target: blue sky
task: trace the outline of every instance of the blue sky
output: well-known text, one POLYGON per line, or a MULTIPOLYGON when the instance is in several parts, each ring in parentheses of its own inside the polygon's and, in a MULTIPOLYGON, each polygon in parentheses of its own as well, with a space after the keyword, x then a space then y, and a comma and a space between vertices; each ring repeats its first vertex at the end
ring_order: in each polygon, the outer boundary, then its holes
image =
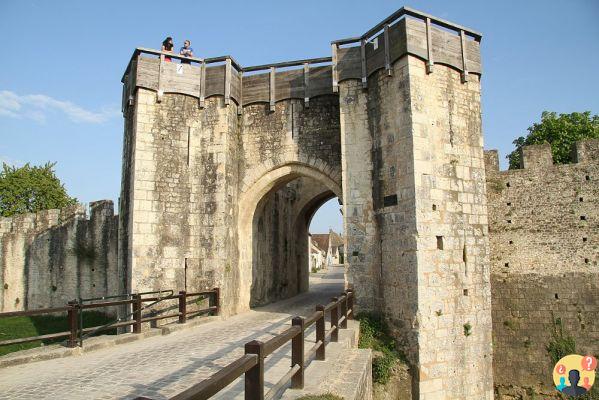
MULTIPOLYGON (((486 148, 498 148, 502 157, 512 149, 511 140, 526 133, 526 128, 539 119, 543 110, 566 112, 589 110, 599 114, 599 0, 549 1, 411 1, 407 3, 392 1, 239 1, 217 2, 183 1, 66 1, 0 0, 0 35, 4 42, 4 53, 0 62, 0 160, 18 164, 57 161, 57 172, 72 195, 85 202, 106 198, 116 200, 119 196, 123 122, 119 112, 121 91, 120 78, 134 48, 139 46, 157 48, 165 36, 172 35, 178 47, 185 38, 190 38, 197 55, 209 57, 231 53, 243 66, 330 55, 330 40, 361 34, 400 7, 406 5, 483 32, 482 51, 484 69, 482 82, 483 126, 486 148)), ((337 201, 333 200, 321 208, 313 220, 312 231, 326 231, 330 226, 340 231, 341 221, 337 201)))

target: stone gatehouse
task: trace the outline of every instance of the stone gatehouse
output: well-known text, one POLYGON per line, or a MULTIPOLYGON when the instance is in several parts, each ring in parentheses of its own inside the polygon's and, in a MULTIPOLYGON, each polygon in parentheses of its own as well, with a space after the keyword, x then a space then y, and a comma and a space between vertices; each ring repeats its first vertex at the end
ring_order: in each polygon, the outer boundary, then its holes
POLYGON ((158 52, 138 48, 124 74, 123 107, 125 123, 122 191, 120 209, 120 261, 129 291, 174 287, 192 290, 221 286, 224 312, 230 314, 305 291, 308 285, 307 223, 320 205, 335 195, 343 205, 347 285, 354 288, 359 309, 383 311, 393 323, 415 369, 414 390, 416 398, 492 398, 491 307, 488 231, 480 108, 480 33, 406 8, 399 11, 360 37, 332 42, 331 57, 243 68, 234 58, 194 59, 191 64, 165 62, 158 52))
POLYGON ((574 165, 553 165, 548 146, 524 147, 522 170, 499 171, 496 151, 483 154, 480 108, 480 33, 404 7, 359 37, 331 42, 331 56, 244 68, 231 56, 193 60, 190 65, 163 61, 157 51, 137 48, 123 76, 123 113, 125 121, 122 185, 118 217, 113 213, 112 202, 93 202, 89 220, 81 207, 0 219, 0 305, 3 311, 58 306, 75 297, 93 297, 157 289, 192 290, 221 287, 223 312, 230 315, 308 290, 308 224, 318 207, 336 196, 343 206, 346 285, 354 289, 359 310, 385 313, 412 364, 414 399, 491 399, 495 383, 497 398, 513 399, 525 392, 513 386, 530 387, 552 394, 551 363, 546 351, 557 321, 576 339, 578 351, 598 355, 599 269, 599 140, 576 143, 574 165))

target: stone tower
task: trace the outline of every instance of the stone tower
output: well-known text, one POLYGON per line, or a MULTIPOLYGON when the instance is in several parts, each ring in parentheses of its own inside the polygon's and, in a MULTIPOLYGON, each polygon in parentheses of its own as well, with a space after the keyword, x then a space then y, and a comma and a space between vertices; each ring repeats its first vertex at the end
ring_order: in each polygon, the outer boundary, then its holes
POLYGON ((231 314, 307 290, 308 279, 307 225, 317 208, 327 200, 337 196, 343 205, 346 245, 346 281, 355 291, 359 309, 384 313, 392 324, 413 366, 413 396, 417 399, 492 399, 491 312, 488 231, 480 108, 480 33, 404 7, 361 36, 332 42, 332 56, 244 68, 230 56, 208 59, 192 59, 191 65, 165 61, 160 52, 138 48, 125 72, 123 98, 125 132, 121 205, 121 267, 127 271, 124 282, 131 291, 164 289, 191 290, 220 286, 224 313, 231 314))

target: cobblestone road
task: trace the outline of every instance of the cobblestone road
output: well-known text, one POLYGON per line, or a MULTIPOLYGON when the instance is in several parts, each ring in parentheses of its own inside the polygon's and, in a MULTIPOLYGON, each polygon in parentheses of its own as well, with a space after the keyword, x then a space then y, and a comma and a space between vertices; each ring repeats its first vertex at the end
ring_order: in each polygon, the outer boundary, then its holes
MULTIPOLYGON (((131 399, 142 396, 158 400, 167 398, 208 377, 217 370, 242 355, 244 343, 254 339, 266 340, 287 327, 293 315, 306 315, 313 312, 315 305, 328 302, 329 298, 343 290, 343 269, 335 266, 324 277, 311 277, 311 292, 220 321, 213 322, 164 336, 160 336, 96 351, 81 355, 0 369, 0 399, 131 399)), ((290 346, 286 345, 267 358, 265 380, 267 387, 272 386, 290 367, 290 346)), ((243 380, 237 380, 217 397, 224 399, 242 398, 243 380)))

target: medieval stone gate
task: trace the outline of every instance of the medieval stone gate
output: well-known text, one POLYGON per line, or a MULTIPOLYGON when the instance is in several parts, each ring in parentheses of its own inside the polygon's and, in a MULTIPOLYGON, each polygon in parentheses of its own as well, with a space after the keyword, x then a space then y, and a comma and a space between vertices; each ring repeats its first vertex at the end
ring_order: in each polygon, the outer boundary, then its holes
POLYGON ((231 314, 307 290, 307 229, 310 218, 321 204, 336 195, 342 201, 346 242, 346 282, 354 288, 359 309, 385 312, 414 365, 414 397, 423 399, 492 398, 491 335, 488 229, 480 109, 480 33, 404 7, 361 36, 332 42, 332 57, 242 68, 231 56, 192 60, 191 65, 165 61, 158 51, 137 49, 124 75, 123 108, 125 123, 122 191, 120 209, 120 265, 127 292, 168 287, 191 290, 221 286, 224 313, 231 314))

